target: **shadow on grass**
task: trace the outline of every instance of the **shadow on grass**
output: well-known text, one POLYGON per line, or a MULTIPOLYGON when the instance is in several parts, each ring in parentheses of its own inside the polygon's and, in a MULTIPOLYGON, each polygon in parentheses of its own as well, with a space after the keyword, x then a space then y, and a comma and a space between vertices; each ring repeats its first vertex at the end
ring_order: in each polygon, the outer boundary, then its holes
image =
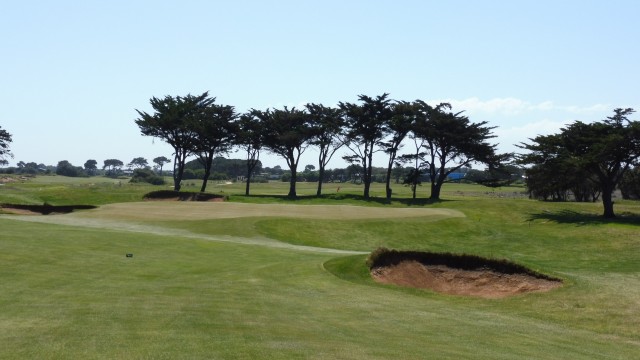
POLYGON ((555 212, 545 211, 541 213, 533 214, 529 217, 529 221, 543 220, 550 221, 562 224, 574 224, 580 226, 595 224, 623 224, 640 226, 640 215, 631 213, 625 213, 619 214, 614 218, 605 218, 601 215, 582 213, 569 210, 563 210, 555 212))
POLYGON ((369 197, 367 200, 363 195, 349 194, 327 194, 319 197, 315 195, 300 195, 296 197, 290 197, 286 195, 251 195, 247 196, 241 195, 247 198, 264 199, 270 199, 285 202, 304 202, 317 200, 318 202, 333 201, 342 201, 348 204, 356 204, 360 203, 382 205, 388 205, 401 204, 405 206, 426 206, 444 202, 455 201, 453 200, 433 200, 425 198, 414 199, 408 198, 396 198, 392 197, 390 201, 383 197, 369 197))
POLYGON ((33 205, 11 204, 0 204, 0 208, 4 208, 10 212, 13 210, 20 210, 42 215, 61 214, 67 214, 73 212, 77 210, 82 210, 95 209, 97 206, 89 205, 65 205, 59 206, 51 205, 46 203, 42 205, 33 205))

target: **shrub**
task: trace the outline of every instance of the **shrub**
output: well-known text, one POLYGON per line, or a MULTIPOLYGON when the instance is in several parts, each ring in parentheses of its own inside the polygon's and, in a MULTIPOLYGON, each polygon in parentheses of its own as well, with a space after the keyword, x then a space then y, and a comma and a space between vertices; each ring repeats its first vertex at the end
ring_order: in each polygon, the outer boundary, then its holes
POLYGON ((148 169, 137 169, 133 171, 133 176, 129 182, 136 183, 145 182, 154 185, 164 185, 165 183, 163 178, 156 175, 152 170, 148 169))

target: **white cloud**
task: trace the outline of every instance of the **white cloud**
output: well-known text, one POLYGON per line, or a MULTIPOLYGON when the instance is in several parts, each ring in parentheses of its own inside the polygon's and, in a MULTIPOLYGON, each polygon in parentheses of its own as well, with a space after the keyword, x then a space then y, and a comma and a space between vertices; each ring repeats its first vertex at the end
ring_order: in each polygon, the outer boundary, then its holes
POLYGON ((588 106, 564 105, 557 105, 552 101, 545 101, 538 103, 533 103, 524 100, 511 97, 501 98, 495 98, 487 100, 482 100, 476 97, 464 99, 448 99, 432 100, 427 102, 434 104, 442 102, 446 102, 450 103, 455 111, 464 110, 470 114, 479 113, 498 114, 508 116, 518 115, 526 113, 537 112, 545 112, 554 111, 565 112, 573 114, 591 114, 604 112, 611 109, 611 106, 607 104, 596 104, 588 106))
POLYGON ((501 127, 494 130, 495 134, 499 137, 522 137, 531 138, 540 135, 546 135, 559 132, 561 128, 566 126, 570 122, 562 121, 553 121, 548 119, 544 119, 539 121, 527 123, 519 126, 505 127, 501 127))

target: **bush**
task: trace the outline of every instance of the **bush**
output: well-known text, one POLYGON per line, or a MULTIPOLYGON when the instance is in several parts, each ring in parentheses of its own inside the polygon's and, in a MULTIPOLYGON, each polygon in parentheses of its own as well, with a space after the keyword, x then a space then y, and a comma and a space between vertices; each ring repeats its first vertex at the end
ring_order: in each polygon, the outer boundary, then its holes
POLYGON ((133 171, 133 176, 129 182, 135 183, 139 183, 143 182, 148 183, 154 185, 164 185, 165 183, 164 178, 157 176, 152 170, 148 169, 137 169, 133 171))

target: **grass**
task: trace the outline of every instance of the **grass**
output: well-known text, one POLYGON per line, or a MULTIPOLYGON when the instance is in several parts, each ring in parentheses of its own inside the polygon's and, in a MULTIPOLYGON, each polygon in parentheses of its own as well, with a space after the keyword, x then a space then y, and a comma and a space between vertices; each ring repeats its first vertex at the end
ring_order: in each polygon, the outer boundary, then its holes
MULTIPOLYGON (((60 219, 76 219, 78 227, 20 221, 0 216, 0 346, 3 358, 192 358, 273 359, 312 358, 384 359, 388 358, 497 359, 563 358, 580 359, 635 358, 640 350, 640 240, 638 236, 640 203, 617 201, 616 212, 627 215, 618 221, 605 222, 593 217, 601 212, 600 204, 546 203, 522 199, 517 188, 490 190, 477 186, 448 184, 443 191, 444 202, 412 205, 422 208, 451 209, 464 213, 466 217, 426 216, 406 218, 338 219, 249 216, 227 219, 169 220, 157 217, 150 211, 135 217, 103 209, 46 218, 54 222, 60 219), (376 284, 369 278, 365 264, 366 255, 342 256, 318 252, 211 241, 214 236, 273 239, 303 245, 369 251, 381 246, 397 249, 460 253, 507 259, 565 280, 565 287, 550 292, 493 300, 442 295, 432 292, 376 284), (125 231, 119 228, 86 228, 82 222, 90 220, 130 222, 156 229, 176 229, 202 235, 188 237, 168 230, 165 236, 125 231)), ((100 204, 135 200, 149 189, 126 184, 99 184, 91 197, 88 184, 61 181, 44 183, 35 182, 0 186, 0 203, 13 196, 38 204, 46 193, 56 205, 70 200, 57 197, 78 189, 77 204, 100 204)), ((244 197, 242 185, 210 186, 212 192, 229 194, 232 202, 289 203, 280 196, 287 191, 286 184, 253 185, 252 191, 262 196, 244 197)), ((359 186, 345 185, 339 192, 346 204, 400 209, 409 196, 408 189, 393 189, 398 197, 392 205, 359 199, 359 186)), ((311 196, 293 202, 300 205, 344 204, 331 197, 315 200, 311 196)), ((314 193, 314 184, 303 184, 301 191, 314 193)), ((189 204, 175 208, 184 216, 189 204)), ((198 205, 191 210, 203 213, 198 205)))

